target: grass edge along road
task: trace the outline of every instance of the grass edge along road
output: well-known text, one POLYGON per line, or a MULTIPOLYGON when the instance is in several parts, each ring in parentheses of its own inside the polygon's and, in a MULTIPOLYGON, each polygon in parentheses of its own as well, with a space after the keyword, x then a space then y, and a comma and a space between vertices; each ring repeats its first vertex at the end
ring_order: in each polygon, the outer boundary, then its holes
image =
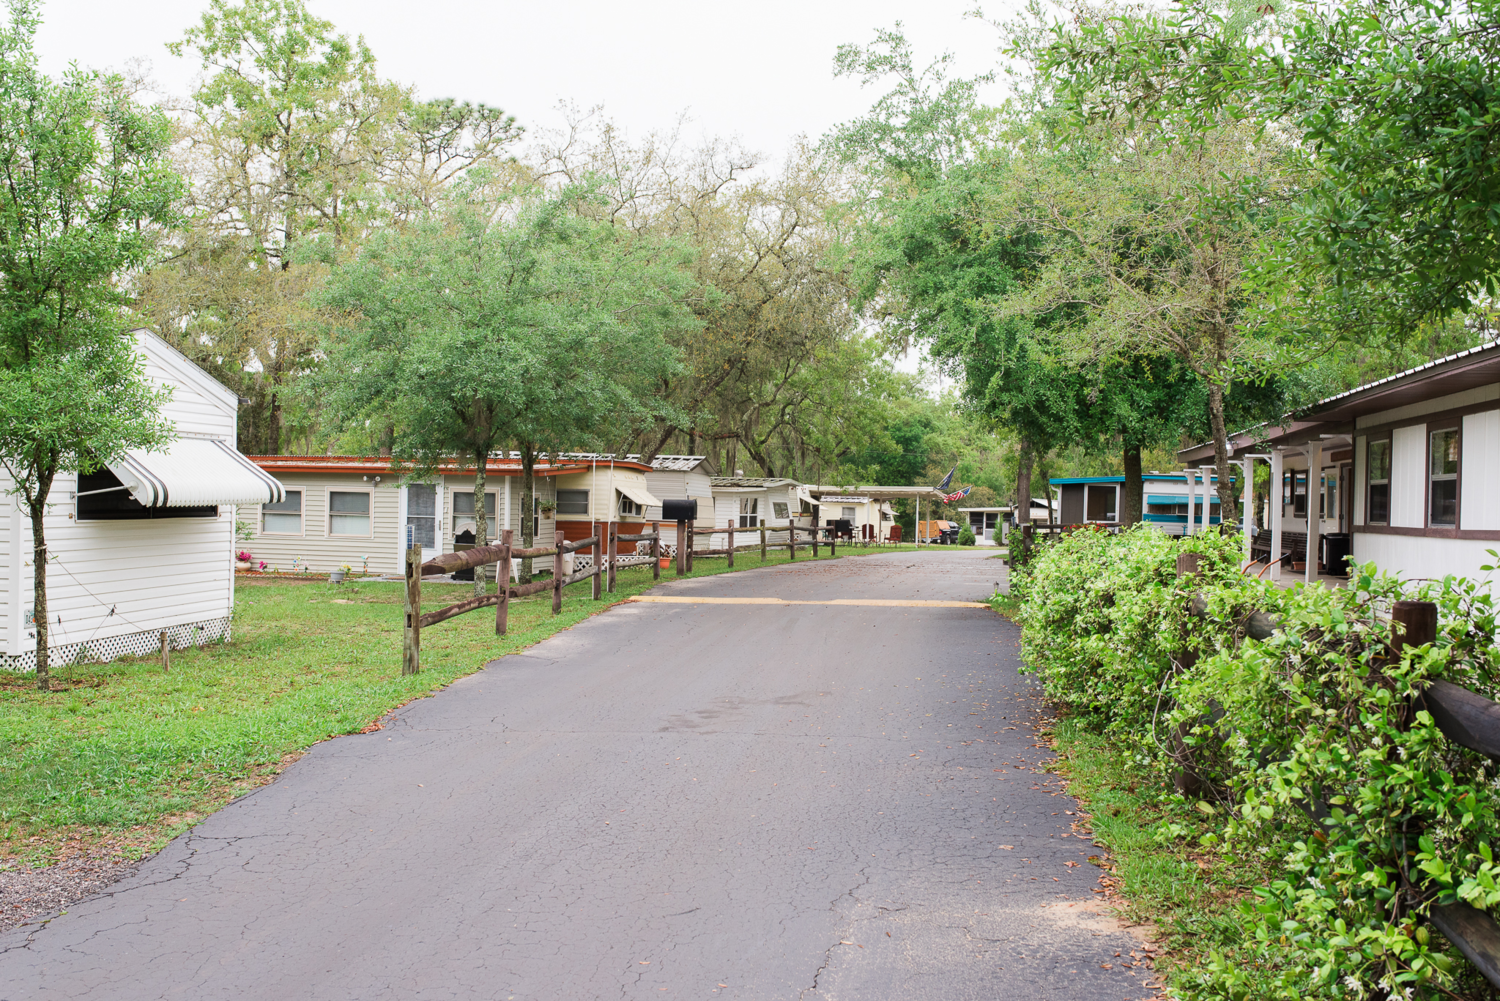
MULTIPOLYGON (((149 854, 232 799, 268 781, 316 742, 366 730, 403 703, 432 694, 499 657, 523 650, 655 585, 648 566, 621 567, 616 592, 591 601, 589 580, 566 588, 563 614, 551 615, 551 592, 512 602, 507 637, 494 637, 492 610, 484 609, 423 630, 423 673, 401 677, 400 582, 351 582, 339 585, 317 580, 240 580, 231 642, 173 652, 169 674, 155 657, 56 668, 53 693, 36 693, 32 675, 0 672, 0 869, 46 866, 81 853, 104 853, 123 861, 149 854)), ((740 553, 732 572, 723 558, 698 559, 692 578, 786 564, 786 553, 772 550, 763 565, 757 553, 740 553)), ((423 585, 423 609, 430 611, 473 595, 471 584, 423 585)), ((839 548, 840 557, 914 550, 907 547, 839 548)), ((677 579, 669 568, 661 581, 677 579)))
MULTIPOLYGON (((1060 774, 1093 833, 1093 841, 1108 851, 1108 857, 1091 860, 1106 870, 1104 881, 1109 904, 1125 922, 1152 927, 1150 956, 1162 987, 1191 988, 1201 964, 1214 952, 1231 956, 1252 944, 1244 941, 1242 908, 1256 886, 1264 885, 1272 877, 1254 858, 1226 858, 1222 853, 1197 849, 1200 837, 1211 836, 1216 825, 1181 797, 1162 797, 1154 776, 1133 767, 1127 756, 1105 738, 1063 715, 1040 735, 1057 755, 1050 768, 1060 774)), ((997 613, 1014 621, 1020 609, 1018 600, 998 593, 989 602, 997 613)))

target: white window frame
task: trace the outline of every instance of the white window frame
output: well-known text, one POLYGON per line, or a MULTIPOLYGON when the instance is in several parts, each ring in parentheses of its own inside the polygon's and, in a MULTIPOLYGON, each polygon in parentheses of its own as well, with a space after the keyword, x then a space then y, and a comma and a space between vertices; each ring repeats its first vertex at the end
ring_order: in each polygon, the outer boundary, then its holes
POLYGON ((375 533, 375 519, 373 489, 366 487, 330 487, 325 489, 325 537, 335 539, 366 539, 373 538, 375 533), (332 520, 334 516, 331 498, 334 493, 354 494, 363 493, 368 497, 368 513, 369 531, 363 535, 332 532, 332 520))
MULTIPOLYGON (((459 488, 452 488, 451 509, 448 520, 448 533, 450 537, 457 533, 457 526, 461 518, 471 521, 476 521, 476 513, 472 511, 463 513, 457 511, 457 499, 462 496, 466 496, 472 499, 473 493, 472 487, 466 490, 459 488)), ((496 526, 500 516, 500 500, 497 491, 486 490, 486 511, 491 533, 497 537, 496 526), (494 511, 487 510, 490 506, 488 501, 491 496, 495 498, 494 511)))
MULTIPOLYGON (((261 505, 260 534, 282 538, 305 537, 307 521, 307 489, 301 486, 285 489, 286 494, 298 493, 302 497, 298 515, 300 529, 296 532, 276 531, 265 529, 266 504, 261 505)), ((268 512, 272 514, 284 514, 287 512, 268 512)))
POLYGON ((1437 427, 1428 426, 1427 437, 1426 518, 1426 527, 1447 530, 1456 530, 1460 522, 1459 497, 1463 458, 1461 424, 1445 424, 1437 427), (1434 520, 1433 501, 1433 486, 1440 482, 1453 483, 1454 505, 1454 517, 1452 522, 1439 523, 1434 520), (1441 434, 1451 434, 1455 443, 1454 473, 1437 473, 1433 471, 1434 461, 1437 457, 1435 449, 1435 438, 1441 434))

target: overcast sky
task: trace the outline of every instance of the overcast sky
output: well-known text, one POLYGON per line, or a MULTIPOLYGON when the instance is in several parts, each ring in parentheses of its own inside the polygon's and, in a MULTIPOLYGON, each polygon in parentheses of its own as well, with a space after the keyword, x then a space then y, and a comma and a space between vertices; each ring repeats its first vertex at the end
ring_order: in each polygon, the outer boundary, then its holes
MULTIPOLYGON (((499 105, 531 128, 557 125, 560 100, 586 107, 603 103, 606 114, 633 133, 671 126, 683 111, 691 116, 688 135, 738 136, 749 148, 778 159, 795 135, 820 136, 836 123, 860 114, 877 94, 850 79, 833 79, 832 60, 839 43, 868 43, 876 29, 901 21, 924 57, 949 49, 959 57, 959 71, 979 73, 993 65, 997 41, 992 27, 963 15, 977 0, 760 0, 756 3, 706 3, 701 0, 547 0, 519 3, 450 0, 444 4, 386 0, 311 0, 310 8, 348 35, 364 35, 387 78, 417 85, 423 97, 450 97, 499 105)), ((44 68, 55 73, 72 61, 91 68, 120 68, 133 56, 150 60, 153 76, 167 92, 186 94, 199 67, 167 53, 164 43, 178 39, 207 6, 206 0, 151 0, 141 5, 102 0, 49 0, 38 42, 44 68)), ((986 9, 992 16, 1014 6, 1016 0, 994 0, 986 9)))

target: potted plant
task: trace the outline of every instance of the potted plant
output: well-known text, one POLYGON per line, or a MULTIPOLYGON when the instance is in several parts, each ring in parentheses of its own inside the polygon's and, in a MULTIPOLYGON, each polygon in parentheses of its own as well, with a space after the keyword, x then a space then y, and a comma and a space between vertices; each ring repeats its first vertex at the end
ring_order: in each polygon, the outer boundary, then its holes
POLYGON ((349 565, 345 564, 330 573, 330 581, 334 583, 342 583, 351 570, 349 565))
POLYGON ((247 571, 253 568, 253 559, 252 554, 248 551, 240 551, 236 553, 236 570, 247 571))

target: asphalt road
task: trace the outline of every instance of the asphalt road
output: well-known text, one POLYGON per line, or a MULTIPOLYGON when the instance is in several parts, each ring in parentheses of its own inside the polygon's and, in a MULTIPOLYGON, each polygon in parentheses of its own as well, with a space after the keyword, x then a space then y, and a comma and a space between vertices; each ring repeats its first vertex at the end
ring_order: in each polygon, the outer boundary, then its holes
MULTIPOLYGON (((1146 970, 1122 967, 1136 941, 1090 909, 1099 872, 1086 859, 1102 852, 1073 831, 1075 805, 1037 765, 1049 759, 1031 729, 1041 712, 1032 682, 1017 675, 1016 628, 986 609, 813 604, 626 603, 401 710, 384 730, 321 743, 271 784, 221 810, 106 893, 49 922, 0 937, 0 999, 26 999, 462 999, 733 998, 745 1001, 891 999, 1120 999, 1145 997, 1146 970)), ((654 593, 682 597, 974 600, 986 597, 1004 570, 982 550, 928 554, 881 554, 664 584, 654 593)))

